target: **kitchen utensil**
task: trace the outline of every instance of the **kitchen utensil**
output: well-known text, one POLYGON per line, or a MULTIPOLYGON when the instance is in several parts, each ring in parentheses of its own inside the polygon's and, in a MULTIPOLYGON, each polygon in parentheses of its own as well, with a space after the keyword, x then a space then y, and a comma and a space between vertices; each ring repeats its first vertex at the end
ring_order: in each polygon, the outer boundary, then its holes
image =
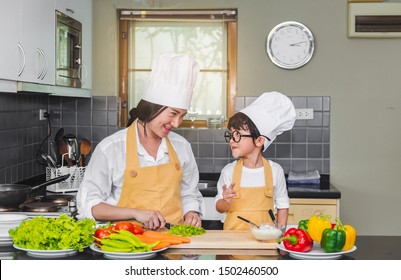
POLYGON ((236 217, 248 223, 257 228, 259 228, 259 226, 252 222, 240 216, 238 216, 236 217))
POLYGON ((271 208, 270 210, 269 208, 268 212, 275 226, 276 228, 277 226, 277 222, 274 214, 271 208))
POLYGON ((70 167, 72 166, 72 162, 69 156, 68 151, 67 144, 63 141, 62 140, 59 144, 59 153, 61 156, 61 164, 62 166, 64 164, 64 160, 67 161, 67 166, 70 167))
POLYGON ((27 200, 32 191, 40 188, 60 182, 65 180, 71 175, 67 174, 67 175, 60 176, 56 178, 51 179, 41 184, 32 187, 28 185, 22 184, 0 184, 0 206, 18 206, 22 203, 27 200))
POLYGON ((90 153, 91 149, 91 143, 88 139, 84 138, 81 139, 80 148, 80 157, 79 162, 80 160, 79 166, 84 167, 85 165, 85 157, 90 153))
POLYGON ((49 143, 50 149, 49 147, 50 153, 49 155, 56 164, 56 167, 58 167, 58 160, 59 154, 56 153, 56 150, 59 150, 54 146, 58 145, 53 142, 51 142, 49 143))
POLYGON ((57 194, 55 195, 46 195, 40 198, 40 201, 43 202, 49 202, 54 203, 60 206, 66 206, 70 203, 69 202, 74 200, 76 196, 64 194, 57 194))
MULTIPOLYGON (((71 162, 73 165, 77 164, 79 157, 78 143, 75 135, 69 134, 67 134, 63 136, 63 137, 64 142, 66 143, 68 156, 71 161, 71 162)), ((70 164, 69 167, 71 166, 70 164)))
MULTIPOLYGON (((55 151, 60 151, 60 147, 63 141, 64 131, 63 127, 62 129, 61 127, 57 132, 55 136, 55 142, 56 148, 55 146, 55 151)), ((57 163, 58 165, 62 165, 62 154, 60 153, 57 154, 56 159, 57 159, 57 163)))

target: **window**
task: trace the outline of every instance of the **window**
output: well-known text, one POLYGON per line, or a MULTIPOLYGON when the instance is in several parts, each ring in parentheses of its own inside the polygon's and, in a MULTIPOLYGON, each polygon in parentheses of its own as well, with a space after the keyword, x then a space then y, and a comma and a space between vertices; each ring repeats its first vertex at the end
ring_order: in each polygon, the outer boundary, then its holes
MULTIPOLYGON (((234 99, 236 91, 236 10, 151 10, 120 10, 119 15, 120 20, 119 31, 119 94, 121 102, 121 125, 125 126, 128 119, 128 113, 139 101, 150 74, 152 62, 159 54, 171 51, 178 53, 189 53, 200 63, 201 70, 197 80, 192 99, 191 108, 196 114, 195 127, 206 127, 206 119, 210 116, 223 115, 226 119, 234 113, 234 99)), ((187 120, 181 125, 185 127, 191 125, 191 121, 187 120)), ((188 119, 192 114, 188 114, 188 119)))

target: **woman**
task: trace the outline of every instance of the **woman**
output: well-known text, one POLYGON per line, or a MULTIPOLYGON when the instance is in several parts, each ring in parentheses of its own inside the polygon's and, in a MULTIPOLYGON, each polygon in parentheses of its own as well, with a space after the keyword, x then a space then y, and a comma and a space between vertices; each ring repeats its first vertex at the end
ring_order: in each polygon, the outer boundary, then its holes
POLYGON ((164 227, 166 222, 174 224, 184 223, 197 226, 201 226, 202 196, 197 187, 199 176, 198 169, 189 142, 179 135, 170 131, 180 125, 190 105, 192 93, 199 67, 195 61, 187 55, 163 54, 152 68, 151 78, 141 100, 136 107, 137 119, 127 128, 119 131, 101 141, 97 146, 86 169, 84 179, 78 192, 77 198, 79 217, 92 217, 98 220, 110 221, 115 220, 136 220, 142 223, 145 228, 156 229, 164 227))

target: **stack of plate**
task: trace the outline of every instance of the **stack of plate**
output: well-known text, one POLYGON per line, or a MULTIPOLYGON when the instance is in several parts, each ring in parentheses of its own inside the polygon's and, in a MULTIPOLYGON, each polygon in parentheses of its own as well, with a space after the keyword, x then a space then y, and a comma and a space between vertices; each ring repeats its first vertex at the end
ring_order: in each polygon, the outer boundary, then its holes
POLYGON ((27 215, 17 214, 9 214, 3 213, 1 214, 0 215, 0 246, 9 246, 13 244, 12 238, 11 237, 8 232, 11 229, 16 227, 20 225, 20 223, 28 218, 28 216, 27 215))

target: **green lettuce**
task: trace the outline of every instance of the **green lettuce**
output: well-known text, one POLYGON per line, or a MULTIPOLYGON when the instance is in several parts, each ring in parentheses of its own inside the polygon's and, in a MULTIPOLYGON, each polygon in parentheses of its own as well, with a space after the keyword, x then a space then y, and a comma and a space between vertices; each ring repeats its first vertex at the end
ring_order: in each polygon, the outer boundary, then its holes
POLYGON ((17 227, 9 230, 9 233, 13 240, 13 243, 18 247, 37 250, 59 250, 74 249, 82 252, 84 248, 90 245, 93 241, 93 235, 96 229, 96 222, 92 219, 86 218, 82 220, 77 220, 62 213, 58 218, 46 218, 42 216, 35 217, 29 220, 25 220, 17 227))

